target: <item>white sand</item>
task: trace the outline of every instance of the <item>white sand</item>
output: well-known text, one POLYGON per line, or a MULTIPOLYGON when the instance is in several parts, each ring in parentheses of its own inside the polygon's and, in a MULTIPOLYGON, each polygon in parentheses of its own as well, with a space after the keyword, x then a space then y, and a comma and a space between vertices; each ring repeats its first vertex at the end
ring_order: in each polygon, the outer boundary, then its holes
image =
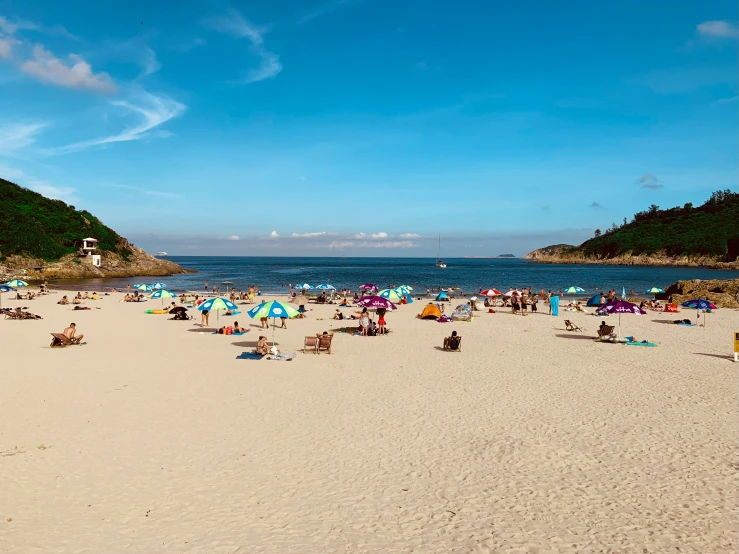
MULTIPOLYGON (((43 321, 0 321, 2 384, 0 396, 0 553, 132 552, 351 553, 619 552, 650 553, 686 552, 735 553, 739 544, 737 518, 737 375, 739 364, 731 363, 732 331, 739 331, 739 312, 723 309, 710 316, 707 330, 657 323, 674 315, 623 316, 623 333, 658 342, 657 349, 601 344, 588 340, 601 320, 589 315, 566 313, 557 318, 541 315, 482 314, 472 323, 441 324, 414 319, 426 302, 405 306, 387 316, 392 335, 373 339, 336 334, 333 355, 300 355, 292 362, 236 360, 235 356, 254 345, 259 329, 239 338, 201 333, 193 324, 142 313, 160 303, 121 304, 119 294, 86 304, 103 308, 81 313, 55 304, 60 293, 23 304, 45 317, 43 321), (49 332, 59 332, 74 320, 88 345, 51 350, 49 332), (462 353, 446 353, 436 349, 453 328, 464 336, 462 353), (563 319, 571 319, 586 329, 584 334, 564 332, 563 319)), ((322 305, 276 334, 282 351, 300 350, 303 336, 349 323, 315 320, 335 308, 322 305)), ((255 324, 244 313, 237 318, 243 326, 255 324)), ((5 294, 2 305, 19 305, 5 294)))

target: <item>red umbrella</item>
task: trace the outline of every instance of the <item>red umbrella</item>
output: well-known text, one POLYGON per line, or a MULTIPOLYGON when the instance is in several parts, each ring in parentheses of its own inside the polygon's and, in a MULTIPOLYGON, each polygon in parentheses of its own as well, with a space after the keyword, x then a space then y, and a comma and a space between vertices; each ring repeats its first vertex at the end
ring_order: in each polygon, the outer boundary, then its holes
POLYGON ((494 288, 484 290, 479 293, 482 296, 493 297, 502 295, 503 293, 494 288))

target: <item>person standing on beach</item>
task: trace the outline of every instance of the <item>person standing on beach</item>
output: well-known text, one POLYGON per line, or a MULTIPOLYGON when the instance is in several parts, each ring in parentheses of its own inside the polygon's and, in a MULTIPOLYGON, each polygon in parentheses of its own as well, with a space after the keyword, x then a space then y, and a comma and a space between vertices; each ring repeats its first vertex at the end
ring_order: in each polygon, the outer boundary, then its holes
POLYGON ((547 303, 549 306, 549 315, 552 315, 552 309, 551 302, 552 294, 552 290, 550 289, 547 295, 547 303))
POLYGON ((204 290, 207 292, 208 290, 208 282, 205 282, 204 290))
POLYGON ((378 320, 378 327, 379 325, 378 334, 382 335, 387 334, 386 327, 386 322, 385 318, 386 310, 383 308, 377 308, 378 320))
POLYGON ((527 314, 527 306, 528 298, 527 296, 526 289, 524 289, 521 299, 521 308, 522 316, 526 316, 527 314))
POLYGON ((201 328, 203 327, 207 327, 209 323, 209 311, 204 309, 201 313, 201 328))
POLYGON ((531 312, 533 313, 537 313, 538 294, 537 296, 536 294, 532 296, 531 301, 531 312))

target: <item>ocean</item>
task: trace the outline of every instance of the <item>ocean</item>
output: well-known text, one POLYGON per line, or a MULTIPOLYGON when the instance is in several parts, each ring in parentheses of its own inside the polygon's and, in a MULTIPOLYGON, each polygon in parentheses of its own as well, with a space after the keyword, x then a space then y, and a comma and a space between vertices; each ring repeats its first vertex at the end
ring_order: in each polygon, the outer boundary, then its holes
POLYGON ((419 293, 425 293, 426 288, 446 287, 459 287, 468 294, 494 287, 505 292, 509 287, 520 288, 525 287, 557 291, 573 285, 583 288, 587 297, 602 289, 631 290, 642 296, 645 290, 654 286, 665 288, 677 280, 696 279, 726 279, 739 277, 739 272, 696 268, 537 264, 521 259, 500 258, 490 259, 447 259, 448 268, 444 269, 437 268, 433 259, 418 258, 248 257, 169 256, 165 258, 199 273, 178 275, 162 278, 151 277, 56 281, 55 285, 82 290, 90 290, 114 287, 119 288, 142 282, 151 283, 162 280, 171 291, 203 291, 206 282, 223 290, 233 286, 239 291, 256 284, 264 294, 286 293, 290 284, 308 283, 315 286, 326 282, 339 289, 358 290, 358 285, 368 282, 374 283, 383 288, 393 285, 410 285, 419 293), (234 284, 223 285, 226 281, 234 284))

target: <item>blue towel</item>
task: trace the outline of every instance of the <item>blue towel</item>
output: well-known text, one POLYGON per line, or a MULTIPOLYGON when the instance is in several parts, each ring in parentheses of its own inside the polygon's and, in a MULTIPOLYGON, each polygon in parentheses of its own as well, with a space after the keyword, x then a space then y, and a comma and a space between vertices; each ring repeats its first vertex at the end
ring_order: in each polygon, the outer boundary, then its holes
POLYGON ((236 359, 257 360, 261 360, 263 356, 262 355, 251 352, 241 352, 243 353, 238 356, 236 356, 236 359))
POLYGON ((550 299, 550 303, 552 311, 552 315, 554 316, 558 316, 559 308, 559 297, 557 296, 552 296, 550 299))

